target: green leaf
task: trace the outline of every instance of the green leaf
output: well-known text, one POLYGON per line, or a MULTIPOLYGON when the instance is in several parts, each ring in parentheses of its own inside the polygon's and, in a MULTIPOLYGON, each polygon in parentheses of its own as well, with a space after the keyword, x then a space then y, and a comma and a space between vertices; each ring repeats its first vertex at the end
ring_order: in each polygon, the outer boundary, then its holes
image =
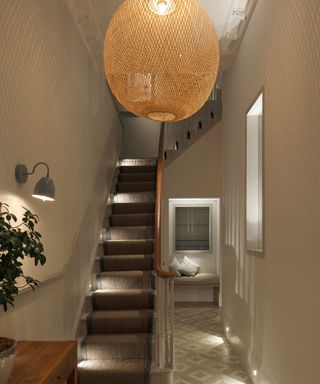
POLYGON ((17 218, 18 217, 9 211, 9 205, 0 202, 0 303, 7 312, 9 304, 13 306, 15 297, 19 292, 17 284, 17 278, 22 277, 33 290, 39 283, 38 281, 29 276, 24 276, 23 271, 23 261, 25 257, 33 258, 36 266, 40 264, 44 265, 46 261, 43 245, 39 240, 42 235, 34 229, 39 220, 38 216, 33 214, 30 210, 25 209, 22 220, 19 224, 17 218), (11 225, 12 221, 17 224, 11 225))

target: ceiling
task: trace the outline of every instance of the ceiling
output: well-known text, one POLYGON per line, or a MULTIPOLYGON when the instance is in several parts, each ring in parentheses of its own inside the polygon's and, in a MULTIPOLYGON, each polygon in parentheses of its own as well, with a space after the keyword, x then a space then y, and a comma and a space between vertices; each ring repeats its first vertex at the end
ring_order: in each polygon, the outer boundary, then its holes
MULTIPOLYGON (((198 0, 202 2, 212 19, 218 34, 220 42, 220 74, 229 69, 231 65, 248 22, 257 0, 198 0)), ((93 62, 98 73, 103 73, 103 45, 105 33, 109 22, 114 12, 123 0, 65 0, 68 6, 86 46, 93 62)), ((123 111, 122 106, 117 105, 118 110, 123 111)))
MULTIPOLYGON (((241 38, 252 11, 257 0, 198 0, 202 2, 210 15, 215 26, 220 40, 221 56, 221 71, 227 71, 238 48, 238 43, 241 38)), ((102 57, 104 36, 109 22, 114 12, 123 0, 65 0, 76 23, 83 38, 92 59, 98 71, 103 70, 103 64, 102 57)))

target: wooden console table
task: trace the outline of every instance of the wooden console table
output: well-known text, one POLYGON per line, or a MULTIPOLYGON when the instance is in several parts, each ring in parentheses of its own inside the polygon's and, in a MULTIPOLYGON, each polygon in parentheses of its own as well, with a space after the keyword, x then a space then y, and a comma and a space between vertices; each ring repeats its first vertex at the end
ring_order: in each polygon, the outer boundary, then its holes
POLYGON ((59 342, 43 341, 19 341, 18 346, 17 353, 12 374, 10 377, 8 384, 76 384, 77 358, 77 345, 75 341, 63 341, 59 342))

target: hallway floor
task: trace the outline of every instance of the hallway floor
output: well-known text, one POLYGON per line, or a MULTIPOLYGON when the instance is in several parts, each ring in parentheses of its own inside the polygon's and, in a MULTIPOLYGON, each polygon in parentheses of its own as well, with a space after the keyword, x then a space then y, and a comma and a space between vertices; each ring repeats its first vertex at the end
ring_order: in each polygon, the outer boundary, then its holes
POLYGON ((221 310, 217 307, 207 304, 202 305, 176 304, 175 309, 175 361, 174 384, 252 384, 238 356, 231 349, 224 337, 224 332, 220 316, 221 310))

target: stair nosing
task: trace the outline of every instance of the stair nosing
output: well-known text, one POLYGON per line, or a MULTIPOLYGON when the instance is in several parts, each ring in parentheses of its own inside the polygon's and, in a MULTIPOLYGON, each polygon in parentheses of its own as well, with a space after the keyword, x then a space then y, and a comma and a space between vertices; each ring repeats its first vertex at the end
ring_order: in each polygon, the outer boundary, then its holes
POLYGON ((146 238, 147 239, 131 239, 123 240, 125 239, 117 240, 112 239, 108 240, 105 240, 104 243, 115 242, 141 242, 150 241, 154 241, 154 239, 150 239, 146 238))

